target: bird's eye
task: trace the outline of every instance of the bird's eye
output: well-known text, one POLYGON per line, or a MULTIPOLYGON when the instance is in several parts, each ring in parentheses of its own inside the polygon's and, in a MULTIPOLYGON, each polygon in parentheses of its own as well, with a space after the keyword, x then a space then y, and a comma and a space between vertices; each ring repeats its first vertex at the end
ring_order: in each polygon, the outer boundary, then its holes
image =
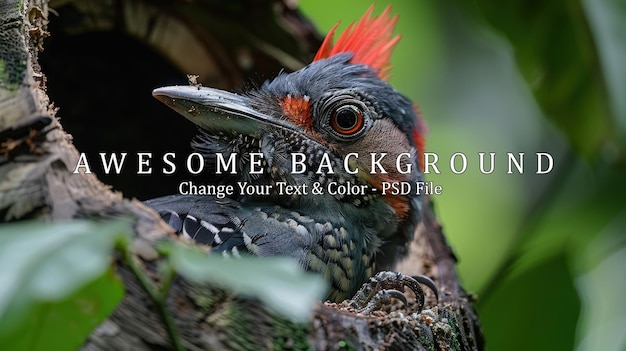
POLYGON ((347 136, 352 135, 360 131, 364 125, 364 120, 363 111, 358 106, 352 105, 344 105, 337 108, 332 114, 330 120, 330 124, 334 131, 342 135, 346 135, 347 136))
POLYGON ((367 103, 368 99, 364 96, 356 94, 353 91, 347 90, 345 91, 331 91, 320 98, 314 108, 314 114, 317 122, 316 129, 338 142, 350 142, 362 137, 372 124, 372 109, 367 103))

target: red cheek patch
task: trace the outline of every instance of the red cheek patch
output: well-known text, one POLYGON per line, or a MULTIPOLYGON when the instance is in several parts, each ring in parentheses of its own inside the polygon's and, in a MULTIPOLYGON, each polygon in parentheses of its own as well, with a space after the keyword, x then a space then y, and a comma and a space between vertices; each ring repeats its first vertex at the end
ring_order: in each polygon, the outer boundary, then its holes
POLYGON ((293 96, 289 95, 281 100, 278 100, 286 116, 290 121, 304 130, 307 131, 311 130, 313 125, 313 121, 310 102, 308 97, 304 96, 293 96))

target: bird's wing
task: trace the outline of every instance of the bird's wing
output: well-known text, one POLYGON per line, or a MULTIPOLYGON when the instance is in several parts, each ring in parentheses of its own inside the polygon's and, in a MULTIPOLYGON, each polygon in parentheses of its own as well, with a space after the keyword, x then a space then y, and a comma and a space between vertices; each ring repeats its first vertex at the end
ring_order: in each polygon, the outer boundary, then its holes
POLYGON ((166 222, 181 236, 199 243, 212 246, 214 251, 230 253, 242 249, 246 249, 242 234, 233 220, 241 207, 239 203, 231 200, 221 200, 207 196, 184 196, 172 195, 149 200, 144 203, 154 209, 161 215, 162 219, 166 222))
POLYGON ((313 245, 319 242, 324 235, 333 231, 333 226, 316 223, 308 217, 274 205, 241 203, 230 199, 219 199, 209 196, 188 196, 172 195, 146 201, 145 204, 155 209, 168 224, 181 236, 212 247, 212 251, 227 254, 251 253, 262 256, 288 256, 300 258, 303 250, 307 251, 313 245))

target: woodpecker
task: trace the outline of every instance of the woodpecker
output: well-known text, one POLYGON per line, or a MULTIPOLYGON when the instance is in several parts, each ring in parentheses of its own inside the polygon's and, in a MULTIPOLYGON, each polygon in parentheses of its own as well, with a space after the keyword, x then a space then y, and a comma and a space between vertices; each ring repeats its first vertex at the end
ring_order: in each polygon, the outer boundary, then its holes
POLYGON ((372 6, 357 23, 350 25, 334 44, 333 39, 336 26, 326 36, 312 63, 293 73, 283 72, 254 89, 238 94, 200 86, 174 86, 155 89, 152 95, 198 126, 201 133, 192 141, 192 147, 212 165, 217 164, 216 155, 220 154, 223 162, 236 153, 236 173, 225 172, 213 181, 218 184, 232 184, 238 182, 270 189, 268 193, 234 194, 225 198, 197 195, 172 195, 147 201, 181 236, 212 247, 212 251, 228 255, 288 256, 294 258, 304 269, 322 274, 330 284, 329 300, 341 301, 351 296, 376 273, 389 269, 405 254, 422 213, 422 197, 415 192, 416 183, 422 181, 423 126, 416 105, 389 84, 390 56, 400 37, 392 35, 398 17, 390 15, 389 7, 378 16, 372 16, 372 6), (383 194, 383 184, 403 182, 413 187, 410 194, 383 194), (328 191, 330 185, 358 185, 356 193, 328 191), (293 169, 292 154, 304 155, 306 171, 293 169), (261 155, 261 172, 254 171, 251 154, 261 155), (289 185, 301 190, 288 193, 278 184, 289 185), (408 167, 398 168, 398 159, 408 167), (378 163, 372 170, 372 157, 378 163))

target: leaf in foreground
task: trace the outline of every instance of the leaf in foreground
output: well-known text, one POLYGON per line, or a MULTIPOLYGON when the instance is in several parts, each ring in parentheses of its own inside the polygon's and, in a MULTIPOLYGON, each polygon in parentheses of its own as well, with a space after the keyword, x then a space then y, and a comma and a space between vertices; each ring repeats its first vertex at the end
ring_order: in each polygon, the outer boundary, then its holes
POLYGON ((286 258, 268 258, 246 257, 239 259, 228 259, 215 255, 208 255, 196 248, 164 243, 160 248, 168 257, 173 269, 190 280, 201 283, 211 283, 245 296, 258 298, 268 306, 278 312, 296 321, 305 321, 310 315, 314 303, 324 297, 327 290, 326 282, 319 276, 303 271, 294 260, 286 258))
POLYGON ((112 273, 107 271, 110 266, 110 256, 115 242, 129 232, 126 222, 99 223, 82 221, 61 223, 48 223, 40 222, 20 223, 0 226, 0 266, 3 270, 0 279, 0 345, 13 345, 12 349, 44 349, 54 345, 56 349, 74 349, 113 309, 122 298, 122 285, 112 273))

